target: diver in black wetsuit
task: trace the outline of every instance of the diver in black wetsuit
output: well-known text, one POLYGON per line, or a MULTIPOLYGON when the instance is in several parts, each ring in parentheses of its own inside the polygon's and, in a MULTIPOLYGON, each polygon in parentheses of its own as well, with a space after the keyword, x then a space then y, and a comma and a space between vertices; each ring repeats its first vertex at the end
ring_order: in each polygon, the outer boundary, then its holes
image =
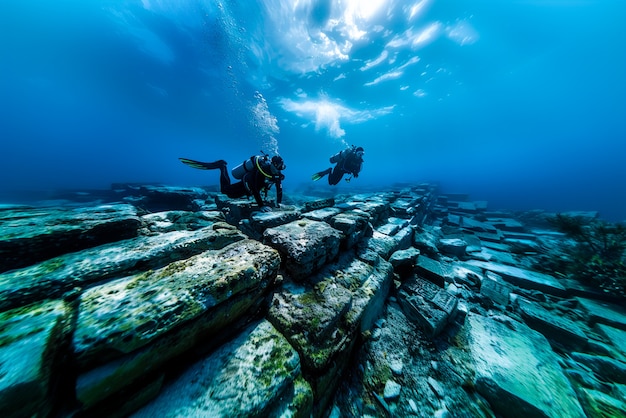
POLYGON ((272 209, 264 203, 261 197, 261 192, 266 192, 274 183, 276 186, 276 206, 279 207, 282 200, 282 181, 285 176, 280 172, 286 168, 282 157, 276 155, 270 159, 267 155, 251 157, 232 170, 233 176, 241 181, 232 184, 227 168, 227 163, 224 159, 213 162, 201 162, 184 158, 179 158, 183 163, 197 169, 201 169, 205 170, 216 169, 220 169, 220 192, 231 198, 240 198, 246 196, 254 196, 256 202, 262 211, 269 211, 272 209))
MULTIPOLYGON (((338 184, 344 174, 352 174, 356 179, 361 171, 363 161, 364 149, 361 147, 355 147, 353 144, 352 146, 336 154, 330 158, 330 163, 336 163, 336 166, 314 174, 312 177, 312 181, 316 181, 329 174, 328 181, 329 185, 334 185, 338 184)), ((350 177, 345 180, 350 182, 350 177)))

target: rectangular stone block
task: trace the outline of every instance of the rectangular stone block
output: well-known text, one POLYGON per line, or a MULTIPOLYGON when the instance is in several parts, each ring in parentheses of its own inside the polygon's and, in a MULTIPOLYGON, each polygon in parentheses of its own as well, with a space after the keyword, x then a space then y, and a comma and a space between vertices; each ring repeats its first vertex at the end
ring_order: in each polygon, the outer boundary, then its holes
POLYGON ((502 283, 490 278, 484 278, 481 284, 480 293, 492 300, 494 302, 501 305, 506 306, 508 305, 511 291, 513 289, 508 284, 502 283))
POLYGON ((303 219, 265 230, 263 237, 264 242, 278 250, 283 257, 286 269, 295 280, 301 280, 309 276, 332 260, 338 255, 340 242, 343 237, 340 231, 336 230, 326 223, 307 219, 303 219))

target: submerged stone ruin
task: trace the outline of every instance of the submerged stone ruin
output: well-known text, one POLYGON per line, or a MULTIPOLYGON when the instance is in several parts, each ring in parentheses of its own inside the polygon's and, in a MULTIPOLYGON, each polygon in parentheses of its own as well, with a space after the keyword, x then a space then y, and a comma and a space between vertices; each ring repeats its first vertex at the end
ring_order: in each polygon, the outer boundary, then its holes
POLYGON ((156 416, 291 417, 433 416, 440 417, 626 417, 626 313, 623 300, 536 268, 543 255, 562 245, 566 238, 542 223, 543 214, 522 218, 510 213, 489 211, 486 202, 475 202, 463 195, 440 195, 435 185, 421 184, 351 195, 289 197, 286 204, 270 213, 257 212, 249 200, 232 200, 206 189, 158 186, 116 185, 96 202, 81 195, 82 203, 64 201, 48 205, 0 207, 0 416, 5 417, 152 417, 156 416))

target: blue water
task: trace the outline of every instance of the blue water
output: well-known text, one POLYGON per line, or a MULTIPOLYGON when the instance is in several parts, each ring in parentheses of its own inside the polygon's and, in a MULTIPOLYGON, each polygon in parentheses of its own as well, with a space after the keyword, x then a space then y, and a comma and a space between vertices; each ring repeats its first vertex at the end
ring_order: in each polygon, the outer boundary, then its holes
POLYGON ((598 210, 606 220, 626 220, 626 2, 618 0, 556 0, 286 1, 185 1, 5 0, 0 3, 0 190, 5 198, 13 192, 62 188, 108 188, 112 182, 159 182, 176 185, 217 185, 218 173, 193 170, 176 160, 180 156, 207 161, 225 158, 232 166, 258 151, 279 152, 287 162, 285 195, 304 186, 330 189, 326 181, 310 182, 310 175, 329 166, 327 158, 348 144, 362 145, 366 151, 362 175, 338 190, 361 186, 384 186, 399 182, 437 181, 443 191, 469 193, 474 200, 487 200, 491 209, 598 210))

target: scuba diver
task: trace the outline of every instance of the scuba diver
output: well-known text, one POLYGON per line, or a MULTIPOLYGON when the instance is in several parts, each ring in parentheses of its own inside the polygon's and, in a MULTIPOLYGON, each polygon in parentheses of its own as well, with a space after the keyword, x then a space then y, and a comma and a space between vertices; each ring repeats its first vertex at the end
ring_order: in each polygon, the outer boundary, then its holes
MULTIPOLYGON (((329 185, 334 185, 338 184, 344 174, 350 174, 357 178, 363 162, 364 149, 361 147, 356 147, 353 145, 345 149, 334 155, 330 159, 330 163, 337 163, 334 168, 329 168, 323 171, 316 173, 312 176, 312 180, 316 181, 329 174, 328 181, 329 185)), ((346 181, 349 182, 351 178, 347 178, 346 181)))
POLYGON ((227 169, 227 163, 224 159, 213 162, 201 162, 184 158, 178 158, 181 162, 194 168, 203 170, 220 169, 220 192, 231 198, 240 198, 244 196, 254 196, 256 202, 263 212, 272 211, 269 206, 265 205, 261 197, 261 191, 266 196, 272 185, 276 184, 276 207, 279 207, 282 200, 282 180, 286 177, 280 172, 286 168, 282 158, 278 155, 274 156, 270 159, 268 155, 262 152, 262 155, 253 156, 243 162, 232 170, 232 176, 241 181, 232 184, 227 169))

